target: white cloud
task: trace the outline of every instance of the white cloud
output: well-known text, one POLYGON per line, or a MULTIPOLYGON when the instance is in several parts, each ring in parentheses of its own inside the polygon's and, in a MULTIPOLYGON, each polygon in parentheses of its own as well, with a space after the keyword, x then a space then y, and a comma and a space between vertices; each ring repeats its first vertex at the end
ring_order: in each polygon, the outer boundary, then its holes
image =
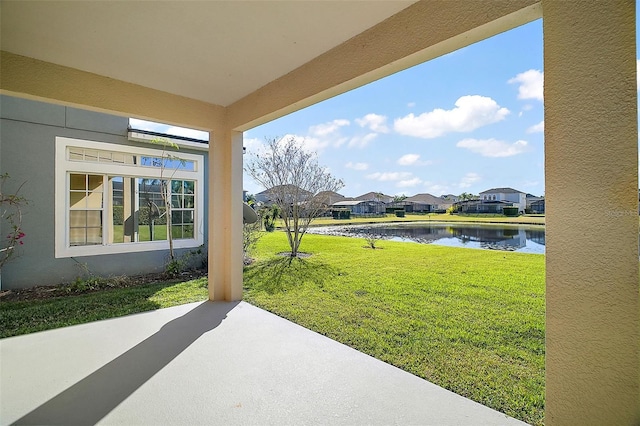
POLYGON ((315 136, 326 136, 331 134, 337 131, 341 127, 350 125, 350 121, 345 119, 336 119, 329 122, 316 125, 309 127, 309 133, 315 136))
POLYGON ((460 140, 455 146, 462 148, 466 148, 485 157, 507 157, 520 154, 526 151, 529 142, 522 140, 518 140, 512 144, 502 141, 494 139, 478 140, 480 139, 469 139, 460 140))
POLYGON ((508 80, 508 84, 519 83, 518 92, 518 99, 534 99, 543 101, 543 72, 532 69, 516 75, 517 76, 508 80))
POLYGON ((433 161, 420 161, 420 154, 405 154, 397 160, 397 164, 405 166, 421 166, 433 164, 433 161))
POLYGON ((412 176, 412 174, 407 172, 378 172, 367 175, 366 178, 368 179, 382 181, 397 181, 405 179, 410 179, 412 176))
POLYGON ((369 143, 377 137, 377 133, 369 133, 363 136, 358 136, 351 138, 351 139, 348 144, 348 147, 352 148, 353 147, 361 148, 365 148, 369 143))
POLYGON ((298 146, 302 147, 305 151, 313 153, 313 152, 317 153, 322 151, 330 145, 330 141, 312 137, 306 137, 298 135, 292 134, 285 134, 279 141, 279 143, 282 143, 289 140, 289 139, 293 138, 298 146))
POLYGON ((481 176, 478 174, 473 172, 469 172, 461 179, 458 185, 461 188, 468 188, 474 184, 475 183, 481 180, 481 176))
POLYGON ((429 181, 425 181, 424 183, 424 187, 427 193, 429 193, 435 195, 442 195, 450 192, 450 185, 446 184, 442 184, 436 183, 429 181))
POLYGON ((414 187, 417 186, 423 182, 422 180, 417 177, 413 177, 415 178, 399 181, 396 185, 397 187, 402 188, 414 187))
POLYGON ((366 163, 357 163, 349 162, 345 164, 345 167, 351 169, 359 171, 363 171, 368 169, 369 167, 370 166, 366 163))
POLYGON ((528 128, 526 131, 528 132, 526 133, 531 133, 544 132, 544 120, 541 121, 541 122, 528 128))
POLYGON ((372 131, 378 133, 388 133, 389 129, 386 124, 387 117, 386 116, 370 113, 361 118, 355 120, 360 126, 368 128, 372 131))
POLYGON ((438 137, 450 132, 469 132, 486 125, 503 120, 509 113, 508 108, 501 108, 492 98, 477 95, 461 96, 455 103, 455 108, 449 110, 437 109, 416 116, 412 113, 394 121, 394 129, 399 133, 405 135, 428 139, 438 137))
POLYGON ((266 155, 269 151, 265 143, 261 140, 257 138, 244 138, 243 143, 245 150, 246 154, 253 155, 266 155))

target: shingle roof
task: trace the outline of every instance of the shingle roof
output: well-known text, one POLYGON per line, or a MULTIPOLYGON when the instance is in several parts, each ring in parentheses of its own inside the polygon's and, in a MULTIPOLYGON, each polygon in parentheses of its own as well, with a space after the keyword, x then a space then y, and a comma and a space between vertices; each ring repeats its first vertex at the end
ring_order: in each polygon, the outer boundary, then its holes
POLYGON ((523 193, 524 195, 524 192, 516 190, 515 189, 506 187, 507 188, 494 188, 484 191, 480 192, 480 194, 491 193, 523 193))
POLYGON ((364 194, 354 198, 357 200, 366 201, 382 201, 386 203, 392 201, 393 197, 383 194, 376 192, 371 192, 364 194))
POLYGON ((407 198, 403 201, 406 201, 424 204, 438 205, 443 204, 447 204, 447 200, 440 198, 428 193, 421 193, 407 198))

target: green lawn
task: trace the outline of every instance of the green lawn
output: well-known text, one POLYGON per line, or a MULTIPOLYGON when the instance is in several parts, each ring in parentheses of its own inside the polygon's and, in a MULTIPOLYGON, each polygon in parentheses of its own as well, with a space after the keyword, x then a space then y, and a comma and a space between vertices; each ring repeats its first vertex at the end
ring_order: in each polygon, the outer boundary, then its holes
POLYGON ((0 302, 0 338, 8 337, 115 317, 194 302, 207 300, 208 295, 206 278, 179 283, 159 283, 127 288, 116 288, 88 294, 75 295, 39 300, 0 302))
MULTIPOLYGON (((383 241, 378 242, 379 250, 366 249, 363 239, 314 235, 305 235, 301 249, 312 254, 309 258, 292 260, 274 254, 289 250, 284 232, 267 233, 259 242, 254 265, 245 268, 245 299, 256 305, 474 400, 529 423, 542 425, 544 410, 544 256, 383 241)), ((20 302, 0 302, 0 338, 87 322, 203 300, 207 299, 206 278, 181 283, 161 283, 128 288, 115 288, 94 293, 20 302)))
POLYGON ((542 424, 544 412, 544 256, 382 241, 376 250, 364 248, 364 240, 341 237, 310 235, 304 237, 301 249, 314 254, 309 258, 292 260, 273 255, 288 249, 284 233, 277 232, 262 237, 256 255, 258 262, 245 269, 245 299, 256 305, 497 410, 532 424, 542 424))

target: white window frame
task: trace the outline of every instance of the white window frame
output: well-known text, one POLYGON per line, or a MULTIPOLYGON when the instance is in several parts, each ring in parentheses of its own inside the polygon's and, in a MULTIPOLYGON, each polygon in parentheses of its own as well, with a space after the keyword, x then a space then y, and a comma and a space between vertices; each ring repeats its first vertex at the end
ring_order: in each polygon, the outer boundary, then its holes
MULTIPOLYGON (((120 176, 142 178, 151 178, 195 181, 194 239, 173 239, 174 249, 193 248, 204 244, 204 155, 170 151, 172 154, 195 163, 195 171, 177 170, 170 176, 161 176, 161 169, 137 165, 91 162, 68 160, 67 155, 68 148, 73 147, 114 151, 146 156, 162 156, 162 149, 153 149, 62 137, 56 137, 55 148, 55 175, 54 179, 55 201, 55 257, 59 258, 154 251, 169 250, 168 240, 157 241, 108 243, 108 227, 106 221, 107 214, 103 213, 103 243, 99 245, 69 246, 69 177, 71 173, 97 174, 108 176, 120 176)), ((104 213, 109 208, 105 189, 104 193, 104 213)))

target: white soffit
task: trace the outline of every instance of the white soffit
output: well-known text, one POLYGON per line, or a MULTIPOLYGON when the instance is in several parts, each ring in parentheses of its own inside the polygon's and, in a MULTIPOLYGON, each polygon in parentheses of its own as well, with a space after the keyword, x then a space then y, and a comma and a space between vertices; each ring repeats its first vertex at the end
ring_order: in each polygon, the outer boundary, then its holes
POLYGON ((0 49, 13 53, 220 105, 227 106, 409 6, 415 0, 371 1, 209 1, 21 1, 3 0, 1 4, 0 49))

